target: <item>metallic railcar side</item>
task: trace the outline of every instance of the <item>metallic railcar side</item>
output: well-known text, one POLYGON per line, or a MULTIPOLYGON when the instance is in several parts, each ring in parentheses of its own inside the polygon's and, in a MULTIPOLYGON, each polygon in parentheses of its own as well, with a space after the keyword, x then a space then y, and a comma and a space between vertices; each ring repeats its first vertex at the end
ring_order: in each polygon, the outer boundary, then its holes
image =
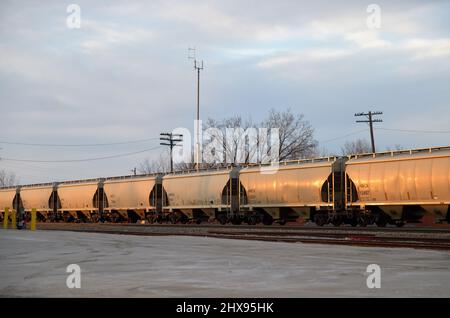
POLYGON ((346 164, 346 205, 348 209, 357 209, 370 211, 378 225, 383 226, 387 223, 395 223, 400 226, 406 221, 418 221, 426 214, 432 214, 438 222, 449 220, 450 192, 450 146, 440 148, 432 148, 361 155, 351 156, 346 164))
POLYGON ((14 204, 14 200, 16 196, 18 190, 14 187, 9 187, 11 188, 0 189, 0 217, 3 222, 4 216, 4 212, 7 207, 11 213, 13 210, 17 210, 17 208, 14 204))
POLYGON ((274 219, 283 224, 288 220, 300 216, 309 219, 320 218, 319 222, 328 220, 328 213, 334 210, 339 205, 335 196, 335 186, 340 176, 335 168, 338 158, 332 157, 313 160, 305 160, 280 163, 276 170, 267 170, 268 167, 247 167, 240 170, 239 179, 241 185, 240 190, 240 211, 262 211, 263 223, 270 224, 274 219))
POLYGON ((99 220, 101 212, 101 205, 98 194, 99 194, 99 182, 101 186, 101 181, 97 180, 78 181, 62 183, 58 185, 58 195, 61 205, 58 210, 59 213, 65 221, 70 220, 79 219, 89 221, 95 221, 99 220))
POLYGON ((37 186, 26 186, 20 187, 20 200, 25 212, 29 214, 33 208, 37 210, 37 216, 39 220, 46 220, 50 219, 53 215, 53 207, 51 203, 51 198, 54 191, 54 186, 51 184, 47 185, 37 186))
POLYGON ((161 184, 160 177, 154 176, 139 176, 137 177, 116 178, 104 180, 103 187, 104 194, 107 199, 108 205, 104 210, 104 214, 109 214, 111 218, 115 220, 119 217, 123 219, 127 219, 134 223, 138 220, 146 220, 153 221, 152 216, 155 216, 158 206, 157 202, 158 194, 157 186, 161 184))
POLYGON ((230 181, 229 183, 231 170, 225 168, 224 170, 214 171, 197 172, 186 174, 169 174, 164 176, 162 180, 163 190, 162 202, 164 213, 169 215, 169 219, 185 221, 191 219, 201 222, 203 220, 218 218, 220 220, 226 219, 231 207, 230 181))

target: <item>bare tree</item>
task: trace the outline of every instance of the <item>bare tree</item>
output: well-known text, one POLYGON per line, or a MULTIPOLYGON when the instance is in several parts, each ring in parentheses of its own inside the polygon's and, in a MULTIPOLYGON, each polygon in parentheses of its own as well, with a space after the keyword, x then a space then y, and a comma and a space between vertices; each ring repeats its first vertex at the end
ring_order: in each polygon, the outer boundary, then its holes
POLYGON ((263 121, 262 126, 269 129, 274 128, 279 128, 279 161, 295 159, 308 158, 314 156, 318 143, 313 136, 314 130, 308 121, 304 119, 304 114, 294 114, 289 108, 285 111, 278 111, 271 109, 267 120, 263 121))
POLYGON ((392 147, 389 146, 385 148, 387 149, 385 150, 390 151, 395 151, 404 150, 404 146, 403 148, 400 144, 396 144, 392 147))
MULTIPOLYGON (((181 171, 192 170, 196 169, 196 164, 194 158, 194 153, 192 148, 191 158, 191 162, 175 162, 174 165, 174 171, 181 171)), ((201 163, 200 167, 202 168, 206 168, 207 166, 206 164, 202 163, 201 163)))
POLYGON ((345 155, 357 154, 368 153, 372 152, 371 147, 371 146, 367 140, 363 139, 358 139, 354 141, 347 141, 341 149, 342 154, 345 155))
MULTIPOLYGON (((148 158, 141 162, 139 166, 138 171, 143 174, 164 173, 170 173, 170 155, 169 151, 164 151, 155 159, 150 159, 148 158)), ((193 161, 193 155, 190 162, 186 162, 174 163, 174 171, 187 170, 192 170, 196 168, 195 164, 193 161)), ((204 168, 203 164, 201 168, 204 168)))
POLYGON ((166 173, 170 171, 170 156, 168 152, 169 151, 165 151, 160 154, 158 158, 152 160, 148 158, 143 161, 140 165, 138 169, 139 172, 144 174, 161 173, 166 173))
POLYGON ((7 171, 3 169, 1 170, 0 171, 0 187, 2 187, 13 186, 17 184, 17 182, 15 174, 7 171))
MULTIPOLYGON (((317 148, 318 143, 313 137, 314 130, 309 122, 305 120, 303 114, 295 114, 289 109, 285 111, 278 111, 271 109, 268 118, 259 125, 253 125, 251 118, 244 119, 240 116, 234 116, 218 120, 209 118, 203 125, 205 141, 209 144, 213 138, 218 138, 217 142, 223 150, 223 155, 212 146, 206 151, 203 147, 203 159, 209 158, 200 164, 200 168, 212 168, 224 166, 229 163, 234 164, 254 162, 267 162, 271 151, 268 138, 256 128, 266 128, 268 133, 275 128, 279 130, 279 161, 314 157, 318 153, 317 148), (206 133, 207 130, 217 132, 216 136, 206 133), (264 143, 268 145, 265 149, 262 145, 264 143)), ((163 172, 169 171, 168 166, 170 158, 168 153, 155 160, 146 160, 140 166, 139 171, 144 173, 163 172)), ((195 162, 175 164, 175 170, 191 170, 196 168, 195 162)))
POLYGON ((327 148, 323 147, 316 147, 313 152, 312 151, 311 157, 316 158, 322 158, 334 156, 334 154, 330 152, 327 148))
MULTIPOLYGON (((313 137, 314 130, 308 121, 305 120, 303 114, 294 114, 289 108, 285 111, 277 111, 273 109, 269 112, 268 118, 263 121, 258 128, 266 128, 269 132, 273 129, 278 129, 279 133, 279 161, 292 159, 296 159, 312 157, 316 154, 317 142, 313 137)), ((247 142, 248 134, 252 133, 247 129, 256 128, 253 124, 251 119, 244 120, 239 116, 234 116, 218 121, 210 119, 205 123, 205 128, 209 128, 213 127, 221 130, 223 135, 226 136, 226 128, 234 128, 235 132, 230 141, 224 144, 224 149, 226 161, 232 163, 248 163, 253 159, 257 158, 259 162, 266 160, 269 156, 271 146, 267 146, 267 153, 257 155, 259 150, 261 150, 260 145, 264 143, 269 144, 268 136, 264 136, 258 133, 256 137, 257 143, 253 143, 247 142), (240 157, 239 149, 245 149, 245 158, 240 157)))
POLYGON ((241 116, 236 115, 219 121, 209 118, 204 125, 204 129, 215 128, 221 132, 223 140, 222 139, 223 153, 224 158, 220 158, 216 155, 208 154, 210 161, 214 161, 214 166, 220 165, 224 162, 231 163, 248 163, 252 157, 257 153, 257 142, 252 144, 248 139, 247 133, 249 128, 254 128, 251 119, 244 120, 241 116), (227 135, 228 132, 231 135, 227 135))

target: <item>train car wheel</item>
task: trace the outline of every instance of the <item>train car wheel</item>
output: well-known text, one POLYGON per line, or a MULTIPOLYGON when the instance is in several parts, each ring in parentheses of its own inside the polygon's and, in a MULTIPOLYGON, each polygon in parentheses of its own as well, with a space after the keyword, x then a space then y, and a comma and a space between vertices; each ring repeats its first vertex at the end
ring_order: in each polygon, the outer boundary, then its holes
POLYGON ((360 216, 358 220, 358 223, 360 227, 366 227, 368 222, 367 221, 366 217, 364 216, 360 216))
POLYGON ((358 221, 357 218, 353 218, 347 223, 349 224, 353 227, 356 227, 358 225, 358 221))
POLYGON ((175 214, 171 214, 173 215, 170 215, 169 220, 171 224, 176 224, 178 220, 177 221, 177 216, 175 214))
POLYGON ((240 225, 242 223, 242 219, 239 217, 234 217, 231 222, 233 225, 240 225))
POLYGON ((340 226, 342 223, 343 222, 342 217, 336 216, 332 219, 331 223, 335 226, 340 226))
POLYGON ((248 216, 247 223, 247 224, 251 225, 255 225, 257 224, 257 220, 256 216, 250 216, 249 218, 248 216))
POLYGON ((317 214, 315 216, 315 221, 316 225, 321 226, 325 225, 326 221, 325 217, 323 215, 317 214))
POLYGON ((227 216, 224 214, 218 214, 216 218, 217 220, 221 225, 225 225, 227 222, 227 216))
POLYGON ((272 225, 273 223, 273 218, 270 216, 264 216, 263 219, 263 221, 262 221, 264 225, 272 225))
POLYGON ((189 220, 183 215, 181 215, 179 219, 179 221, 181 224, 185 224, 188 223, 189 220))
POLYGON ((378 227, 385 227, 387 225, 387 221, 386 217, 382 216, 378 216, 375 221, 375 222, 378 227))

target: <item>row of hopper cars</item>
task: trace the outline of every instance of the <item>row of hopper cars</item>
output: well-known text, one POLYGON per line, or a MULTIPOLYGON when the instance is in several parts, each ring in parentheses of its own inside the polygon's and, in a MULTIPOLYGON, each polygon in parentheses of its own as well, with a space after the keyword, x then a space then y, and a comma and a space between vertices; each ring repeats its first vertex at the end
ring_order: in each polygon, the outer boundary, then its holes
POLYGON ((262 224, 269 225, 275 222, 281 224, 300 218, 314 222, 320 226, 331 223, 336 226, 345 224, 365 226, 372 223, 382 227, 391 224, 401 226, 406 223, 419 223, 424 216, 433 217, 436 223, 450 223, 450 147, 412 150, 284 162, 276 166, 259 166, 231 167, 226 169, 151 175, 131 176, 21 186, 0 189, 0 209, 3 213, 6 207, 11 211, 23 211, 29 216, 31 209, 36 209, 39 221, 91 222, 168 222, 172 223, 205 222, 262 224))

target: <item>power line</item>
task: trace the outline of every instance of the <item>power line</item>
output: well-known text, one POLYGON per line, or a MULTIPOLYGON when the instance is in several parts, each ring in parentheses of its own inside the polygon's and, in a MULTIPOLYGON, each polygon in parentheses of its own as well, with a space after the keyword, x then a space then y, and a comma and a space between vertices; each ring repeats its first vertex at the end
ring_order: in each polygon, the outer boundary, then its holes
POLYGON ((334 138, 321 141, 318 142, 320 143, 326 143, 340 139, 354 135, 358 134, 362 132, 366 131, 366 129, 361 129, 363 130, 359 130, 349 133, 348 134, 337 137, 334 138))
POLYGON ((0 141, 0 144, 18 145, 29 146, 52 147, 86 147, 105 146, 116 145, 129 144, 140 143, 159 139, 156 137, 152 138, 145 139, 120 142, 107 143, 87 144, 60 144, 32 143, 16 142, 0 141))
POLYGON ((419 133, 427 133, 446 134, 450 134, 450 131, 444 131, 434 130, 436 131, 430 130, 419 130, 403 129, 385 128, 376 128, 376 130, 396 131, 400 132, 419 133))
POLYGON ((374 119, 373 116, 377 115, 381 115, 384 113, 377 111, 374 112, 370 111, 367 113, 362 112, 360 113, 356 113, 354 116, 358 117, 365 116, 367 117, 367 120, 358 120, 355 122, 360 123, 368 123, 370 128, 371 144, 372 148, 372 152, 375 153, 376 152, 375 147, 374 137, 373 128, 373 123, 376 122, 382 122, 382 120, 380 119, 374 119))
POLYGON ((0 159, 6 161, 25 162, 46 163, 61 163, 80 162, 93 161, 109 159, 117 158, 122 157, 129 156, 133 155, 150 151, 161 147, 159 146, 158 146, 150 148, 139 151, 126 153, 115 155, 101 157, 91 158, 78 159, 64 160, 39 160, 23 159, 9 158, 1 157, 0 159))

